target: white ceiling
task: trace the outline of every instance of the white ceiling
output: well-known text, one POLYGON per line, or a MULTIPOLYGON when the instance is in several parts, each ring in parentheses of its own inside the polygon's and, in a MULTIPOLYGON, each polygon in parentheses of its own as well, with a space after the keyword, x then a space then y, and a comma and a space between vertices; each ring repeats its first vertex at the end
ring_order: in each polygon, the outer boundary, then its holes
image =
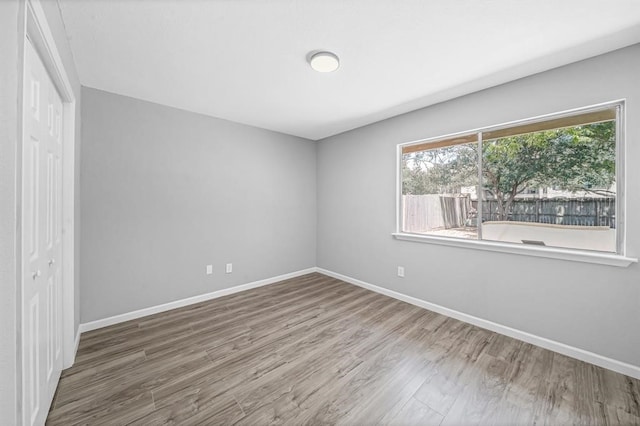
POLYGON ((427 105, 629 45, 640 41, 640 0, 195 0, 59 0, 82 85, 191 111, 316 140, 427 105), (309 52, 321 49, 331 50, 341 58, 340 70, 322 75, 310 69, 306 59, 309 52))

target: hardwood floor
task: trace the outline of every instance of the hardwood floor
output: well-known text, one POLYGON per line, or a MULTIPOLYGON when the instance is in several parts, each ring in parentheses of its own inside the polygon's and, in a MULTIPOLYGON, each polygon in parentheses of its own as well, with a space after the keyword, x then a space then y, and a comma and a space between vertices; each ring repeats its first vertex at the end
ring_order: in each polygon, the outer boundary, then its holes
POLYGON ((168 424, 233 424, 246 425, 279 424, 407 425, 528 424, 640 425, 640 381, 392 299, 317 273, 82 334, 75 366, 64 371, 47 421, 49 425, 98 424, 126 424, 145 425, 168 424))

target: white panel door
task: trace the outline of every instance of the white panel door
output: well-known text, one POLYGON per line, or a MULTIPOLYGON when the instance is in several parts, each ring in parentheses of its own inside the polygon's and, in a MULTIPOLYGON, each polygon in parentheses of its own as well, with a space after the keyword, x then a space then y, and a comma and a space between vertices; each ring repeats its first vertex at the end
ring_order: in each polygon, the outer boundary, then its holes
POLYGON ((23 139, 22 200, 22 256, 23 262, 22 299, 23 423, 27 425, 39 425, 44 424, 62 369, 62 296, 61 292, 62 218, 62 104, 61 99, 40 58, 31 43, 27 41, 25 47, 25 61, 23 113, 24 133, 23 139))

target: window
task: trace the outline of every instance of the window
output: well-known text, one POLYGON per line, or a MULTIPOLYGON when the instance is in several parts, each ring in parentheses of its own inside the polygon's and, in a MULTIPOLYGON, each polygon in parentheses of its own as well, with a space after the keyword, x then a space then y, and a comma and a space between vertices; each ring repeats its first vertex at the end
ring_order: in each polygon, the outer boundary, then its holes
POLYGON ((399 146, 400 160, 399 232, 448 239, 477 240, 542 247, 548 247, 618 254, 622 254, 622 207, 620 176, 622 176, 621 133, 622 101, 469 132, 399 146))

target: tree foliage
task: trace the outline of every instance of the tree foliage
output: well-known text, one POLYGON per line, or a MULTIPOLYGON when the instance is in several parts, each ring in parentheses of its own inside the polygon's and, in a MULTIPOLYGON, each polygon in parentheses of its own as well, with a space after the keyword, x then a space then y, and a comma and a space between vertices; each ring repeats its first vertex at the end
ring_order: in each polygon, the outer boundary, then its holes
POLYGON ((473 144, 453 146, 426 151, 415 152, 404 156, 403 179, 403 194, 444 194, 459 193, 461 187, 477 185, 478 176, 477 165, 477 146, 473 144))
MULTIPOLYGON (((571 192, 584 191, 607 195, 607 189, 615 182, 615 121, 606 122, 507 137, 483 142, 482 163, 483 188, 498 202, 498 215, 501 220, 506 219, 515 197, 528 188, 551 187, 571 192)), ((404 156, 403 179, 403 194, 460 193, 460 187, 477 185, 477 144, 466 144, 408 154, 404 156)))

